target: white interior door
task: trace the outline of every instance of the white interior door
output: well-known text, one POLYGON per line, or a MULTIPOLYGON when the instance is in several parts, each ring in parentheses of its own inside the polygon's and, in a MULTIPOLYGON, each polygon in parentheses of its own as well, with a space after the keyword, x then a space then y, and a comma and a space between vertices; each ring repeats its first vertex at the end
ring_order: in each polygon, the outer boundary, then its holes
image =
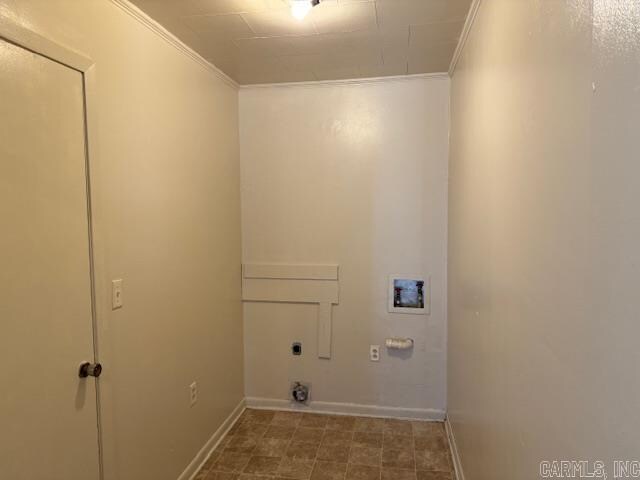
POLYGON ((96 380, 92 377, 79 379, 78 368, 82 361, 94 361, 92 294, 86 166, 83 79, 79 72, 24 49, 0 40, 0 426, 0 478, 15 480, 95 480, 99 478, 98 418, 96 400, 96 380))

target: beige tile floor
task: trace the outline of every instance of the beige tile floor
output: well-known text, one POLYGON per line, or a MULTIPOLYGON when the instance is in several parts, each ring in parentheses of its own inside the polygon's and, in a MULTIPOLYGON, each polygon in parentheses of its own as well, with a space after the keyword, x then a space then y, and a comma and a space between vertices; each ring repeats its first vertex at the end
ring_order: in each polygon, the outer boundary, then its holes
POLYGON ((442 423, 375 418, 247 409, 213 453, 195 478, 197 480, 453 480, 452 465, 448 442, 442 423))

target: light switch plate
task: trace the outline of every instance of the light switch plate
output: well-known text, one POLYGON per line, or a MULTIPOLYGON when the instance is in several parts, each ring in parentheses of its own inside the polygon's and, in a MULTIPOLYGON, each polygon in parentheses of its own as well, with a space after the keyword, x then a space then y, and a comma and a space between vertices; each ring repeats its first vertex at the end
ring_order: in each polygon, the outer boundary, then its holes
POLYGON ((123 279, 112 280, 112 309, 117 309, 123 306, 123 279))

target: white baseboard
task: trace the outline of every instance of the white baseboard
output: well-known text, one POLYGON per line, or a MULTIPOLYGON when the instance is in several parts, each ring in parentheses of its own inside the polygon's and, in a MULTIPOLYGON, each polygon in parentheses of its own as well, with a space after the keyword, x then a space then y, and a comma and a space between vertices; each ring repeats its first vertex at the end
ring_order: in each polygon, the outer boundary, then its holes
POLYGON ((444 410, 394 407, 333 402, 312 401, 307 405, 300 405, 284 399, 277 399, 254 397, 247 397, 245 401, 248 408, 302 411, 348 415, 354 415, 378 417, 399 418, 438 421, 444 421, 445 417, 444 410))
POLYGON ((215 449, 243 412, 245 409, 245 400, 243 399, 234 409, 230 415, 214 433, 179 477, 178 480, 192 480, 215 449))
POLYGON ((453 431, 452 427, 448 418, 445 418, 445 427, 452 455, 454 465, 455 475, 457 480, 465 480, 464 472, 463 471, 461 461, 458 450, 453 431))

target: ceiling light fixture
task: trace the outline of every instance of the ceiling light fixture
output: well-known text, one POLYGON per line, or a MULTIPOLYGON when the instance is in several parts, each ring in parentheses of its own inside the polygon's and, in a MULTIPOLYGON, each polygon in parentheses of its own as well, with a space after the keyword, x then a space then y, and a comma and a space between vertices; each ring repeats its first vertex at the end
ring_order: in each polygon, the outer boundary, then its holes
POLYGON ((291 13, 293 17, 300 21, 302 21, 311 10, 312 8, 320 3, 320 0, 290 0, 291 9, 291 13))

